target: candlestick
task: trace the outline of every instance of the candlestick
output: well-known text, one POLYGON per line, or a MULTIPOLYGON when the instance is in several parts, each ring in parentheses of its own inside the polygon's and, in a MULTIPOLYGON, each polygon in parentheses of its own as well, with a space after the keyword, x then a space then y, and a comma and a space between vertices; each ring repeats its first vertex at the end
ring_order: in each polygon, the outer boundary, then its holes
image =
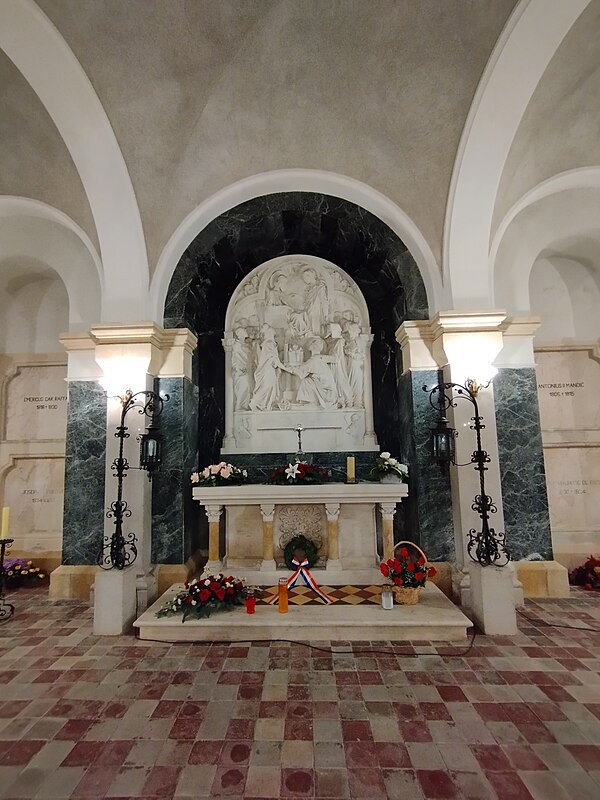
POLYGON ((9 530, 9 517, 10 511, 9 507, 3 507, 2 516, 2 524, 0 532, 0 539, 7 539, 9 530))
POLYGON ((347 472, 346 483, 356 483, 355 468, 355 457, 347 457, 347 472))

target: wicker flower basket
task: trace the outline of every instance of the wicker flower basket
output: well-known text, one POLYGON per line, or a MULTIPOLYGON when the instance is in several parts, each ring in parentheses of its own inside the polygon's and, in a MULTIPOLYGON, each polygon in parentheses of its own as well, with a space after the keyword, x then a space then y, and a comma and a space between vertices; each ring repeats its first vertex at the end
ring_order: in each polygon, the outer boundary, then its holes
MULTIPOLYGON (((413 587, 397 586, 393 585, 392 588, 396 604, 409 605, 414 605, 418 603, 420 592, 423 586, 413 587)), ((427 562, 425 553, 420 547, 413 542, 407 541, 400 541, 395 546, 393 551, 404 546, 409 546, 413 548, 425 559, 425 568, 427 568, 427 562)))
POLYGON ((395 602, 402 605, 416 605, 419 601, 419 595, 422 587, 416 587, 418 588, 393 586, 392 588, 394 596, 395 602))

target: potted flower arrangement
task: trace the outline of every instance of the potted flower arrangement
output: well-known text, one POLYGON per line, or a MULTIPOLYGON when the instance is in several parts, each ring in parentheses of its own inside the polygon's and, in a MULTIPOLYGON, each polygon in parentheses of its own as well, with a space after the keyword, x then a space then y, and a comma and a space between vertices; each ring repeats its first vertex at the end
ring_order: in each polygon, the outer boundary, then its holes
POLYGON ((213 464, 206 467, 202 470, 193 472, 191 476, 191 482, 202 486, 209 487, 229 485, 240 485, 248 482, 248 473, 246 469, 242 469, 223 461, 217 464, 213 464))
POLYGON ((185 584, 185 588, 170 599, 164 605, 157 613, 156 617, 162 617, 182 614, 182 623, 190 616, 195 614, 198 619, 209 617, 213 611, 226 610, 231 611, 237 605, 242 605, 244 601, 244 584, 241 579, 219 573, 218 575, 211 575, 193 579, 185 584))
POLYGON ((405 464, 401 463, 387 451, 382 453, 376 458, 369 474, 369 479, 386 483, 389 482, 407 482, 408 476, 408 468, 405 464))
POLYGON ((415 544, 411 542, 399 542, 394 549, 398 549, 398 555, 380 563, 380 572, 390 581, 396 601, 402 604, 412 605, 418 602, 420 589, 424 586, 428 577, 433 577, 436 573, 435 568, 428 565, 425 553, 415 544))
POLYGON ((23 586, 30 586, 39 584, 47 575, 38 567, 33 565, 33 561, 16 557, 6 559, 4 563, 5 578, 7 588, 17 588, 23 586))
POLYGON ((298 484, 321 484, 329 480, 330 476, 330 470, 317 465, 313 465, 303 461, 295 461, 297 462, 277 467, 271 474, 268 483, 281 485, 298 484))

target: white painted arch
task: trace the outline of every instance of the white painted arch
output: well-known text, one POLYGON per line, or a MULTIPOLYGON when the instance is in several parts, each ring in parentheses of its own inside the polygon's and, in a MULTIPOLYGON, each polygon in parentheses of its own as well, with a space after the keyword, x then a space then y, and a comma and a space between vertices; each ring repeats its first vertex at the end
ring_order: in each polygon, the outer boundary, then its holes
MULTIPOLYGON (((540 257, 549 260, 569 258, 570 251, 577 253, 586 240, 600 241, 600 167, 563 173, 543 182, 529 192, 514 205, 503 220, 501 228, 494 240, 493 252, 490 261, 490 273, 494 278, 493 293, 494 301, 512 313, 529 313, 531 308, 530 293, 530 278, 533 266, 540 257)), ((600 264, 600 257, 591 259, 600 264)), ((572 260, 577 262, 577 255, 572 260)))
POLYGON ((416 262, 424 282, 431 314, 447 306, 448 296, 442 284, 440 269, 430 248, 418 227, 404 211, 387 197, 366 184, 346 176, 326 171, 303 169, 286 169, 261 173, 241 180, 224 188, 195 208, 183 221, 170 238, 159 258, 150 289, 150 308, 153 319, 162 323, 165 301, 170 281, 176 266, 185 250, 197 235, 213 220, 228 210, 255 197, 274 193, 300 191, 328 194, 351 202, 365 209, 381 220, 402 239, 416 262))
POLYGON ((88 198, 96 226, 105 276, 101 316, 103 321, 118 321, 125 322, 148 318, 148 263, 140 214, 127 168, 108 118, 85 72, 59 32, 33 0, 0 0, 0 46, 32 87, 52 118, 72 157, 88 198))
POLYGON ((99 256, 87 234, 67 215, 61 211, 43 202, 29 198, 5 195, 0 197, 0 261, 16 257, 25 258, 53 269, 63 281, 69 300, 69 324, 71 330, 85 330, 97 322, 100 311, 104 277, 99 256))
POLYGON ((452 295, 452 307, 461 310, 494 307, 489 262, 493 215, 498 188, 509 151, 526 108, 543 74, 562 41, 591 0, 521 0, 513 12, 496 44, 483 74, 466 121, 457 154, 450 187, 444 230, 443 265, 444 282, 450 284, 452 295))

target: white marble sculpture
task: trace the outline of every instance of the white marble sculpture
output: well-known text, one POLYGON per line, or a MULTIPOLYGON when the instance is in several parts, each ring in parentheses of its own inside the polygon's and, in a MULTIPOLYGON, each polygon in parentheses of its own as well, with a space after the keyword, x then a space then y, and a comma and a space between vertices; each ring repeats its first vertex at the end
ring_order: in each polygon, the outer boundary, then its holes
POLYGON ((312 451, 373 449, 378 446, 373 432, 370 357, 371 336, 366 304, 360 291, 350 277, 334 264, 312 256, 286 256, 264 263, 248 275, 235 291, 228 309, 223 343, 226 353, 226 432, 222 453, 289 452, 294 446, 292 431, 300 422, 306 430, 306 449, 312 451))

